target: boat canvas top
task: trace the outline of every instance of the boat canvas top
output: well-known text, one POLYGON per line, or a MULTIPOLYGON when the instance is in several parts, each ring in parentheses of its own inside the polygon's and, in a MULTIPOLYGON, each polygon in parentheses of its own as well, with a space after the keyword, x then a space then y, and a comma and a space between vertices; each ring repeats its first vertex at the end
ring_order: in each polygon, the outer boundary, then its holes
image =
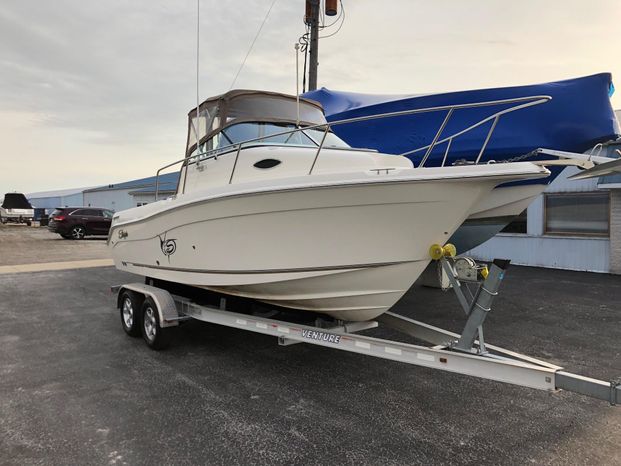
POLYGON ((5 209, 31 209, 33 208, 26 198, 23 193, 6 193, 3 201, 1 207, 5 209))
MULTIPOLYGON (((223 130, 232 125, 247 122, 263 122, 311 126, 327 123, 320 103, 304 98, 299 98, 299 119, 298 115, 298 105, 296 96, 267 91, 236 89, 208 99, 199 105, 199 121, 198 128, 201 144, 223 130)), ((186 149, 186 155, 190 155, 196 148, 196 107, 188 112, 188 135, 186 149)))

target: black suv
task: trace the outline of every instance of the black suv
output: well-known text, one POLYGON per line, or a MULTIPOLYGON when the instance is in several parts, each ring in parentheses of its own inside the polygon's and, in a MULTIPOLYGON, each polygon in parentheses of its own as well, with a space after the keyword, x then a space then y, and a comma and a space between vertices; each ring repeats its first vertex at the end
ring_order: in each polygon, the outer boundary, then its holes
POLYGON ((50 216, 48 226, 49 231, 60 234, 63 238, 79 240, 88 235, 108 235, 113 215, 113 211, 101 208, 83 207, 66 207, 55 209, 50 216))

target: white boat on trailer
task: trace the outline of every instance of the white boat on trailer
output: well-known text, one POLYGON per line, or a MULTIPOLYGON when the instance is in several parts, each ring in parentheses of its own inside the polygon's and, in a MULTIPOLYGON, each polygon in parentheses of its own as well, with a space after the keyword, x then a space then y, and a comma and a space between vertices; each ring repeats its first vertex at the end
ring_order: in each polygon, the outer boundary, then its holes
POLYGON ((160 350, 170 343, 172 327, 193 319, 278 337, 280 345, 306 343, 544 390, 564 389, 618 404, 621 400, 621 383, 596 380, 563 371, 562 367, 485 343, 482 327, 504 276, 509 261, 495 261, 489 269, 465 257, 456 258, 452 245, 440 246, 481 203, 494 186, 507 181, 547 176, 546 168, 529 162, 426 168, 413 168, 407 159, 347 147, 331 134, 319 107, 303 100, 298 107, 294 97, 253 91, 235 91, 202 103, 197 119, 191 114, 186 157, 164 168, 183 163, 176 197, 116 214, 108 242, 118 269, 148 276, 145 283, 132 283, 115 287, 123 330, 131 336, 142 336, 149 347, 160 350), (431 260, 437 260, 448 276, 467 319, 460 335, 386 311, 401 297, 431 260), (356 333, 382 325, 429 344, 429 346, 382 339, 356 333), (193 129, 200 125, 206 130, 202 137, 192 139, 193 129), (220 301, 218 306, 208 305, 201 293, 220 301), (465 283, 477 286, 473 293, 467 293, 465 283), (268 312, 255 306, 257 302, 267 303, 268 312), (238 307, 241 301, 250 301, 250 307, 238 307))
POLYGON ((431 260, 428 254, 429 244, 444 244, 483 199, 500 183, 549 176, 546 168, 528 162, 414 168, 408 158, 349 148, 332 133, 319 104, 283 94, 237 90, 205 101, 190 116, 186 157, 163 168, 182 163, 177 194, 168 199, 115 214, 108 242, 118 269, 161 280, 196 286, 231 295, 246 297, 283 307, 321 313, 347 321, 368 321, 387 311, 410 288, 431 260))

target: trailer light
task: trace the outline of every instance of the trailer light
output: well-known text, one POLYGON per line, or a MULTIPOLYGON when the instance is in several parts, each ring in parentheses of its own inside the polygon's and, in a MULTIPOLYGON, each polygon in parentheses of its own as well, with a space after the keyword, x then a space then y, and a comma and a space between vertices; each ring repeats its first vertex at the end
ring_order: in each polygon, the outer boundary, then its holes
POLYGON ((439 361, 442 363, 447 363, 447 358, 441 357, 440 356, 439 361))

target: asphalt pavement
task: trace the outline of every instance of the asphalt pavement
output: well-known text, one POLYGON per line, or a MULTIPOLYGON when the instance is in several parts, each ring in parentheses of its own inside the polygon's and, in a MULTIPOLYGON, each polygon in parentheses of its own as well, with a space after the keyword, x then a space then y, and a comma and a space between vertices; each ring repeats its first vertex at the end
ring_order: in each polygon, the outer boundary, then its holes
MULTIPOLYGON (((149 350, 141 339, 125 336, 108 285, 137 280, 108 266, 97 268, 0 275, 0 464, 112 464, 497 464, 621 464, 621 407, 566 392, 547 393, 308 345, 278 346, 274 338, 194 321, 176 329, 171 348, 161 352, 149 350)), ((568 370, 608 380, 621 375, 621 277, 609 275, 511 267, 485 328, 488 342, 564 365, 568 370)), ((396 312, 458 332, 464 320, 453 293, 414 287, 395 308, 396 312)), ((366 333, 380 337, 395 336, 389 330, 376 329, 366 333)))

